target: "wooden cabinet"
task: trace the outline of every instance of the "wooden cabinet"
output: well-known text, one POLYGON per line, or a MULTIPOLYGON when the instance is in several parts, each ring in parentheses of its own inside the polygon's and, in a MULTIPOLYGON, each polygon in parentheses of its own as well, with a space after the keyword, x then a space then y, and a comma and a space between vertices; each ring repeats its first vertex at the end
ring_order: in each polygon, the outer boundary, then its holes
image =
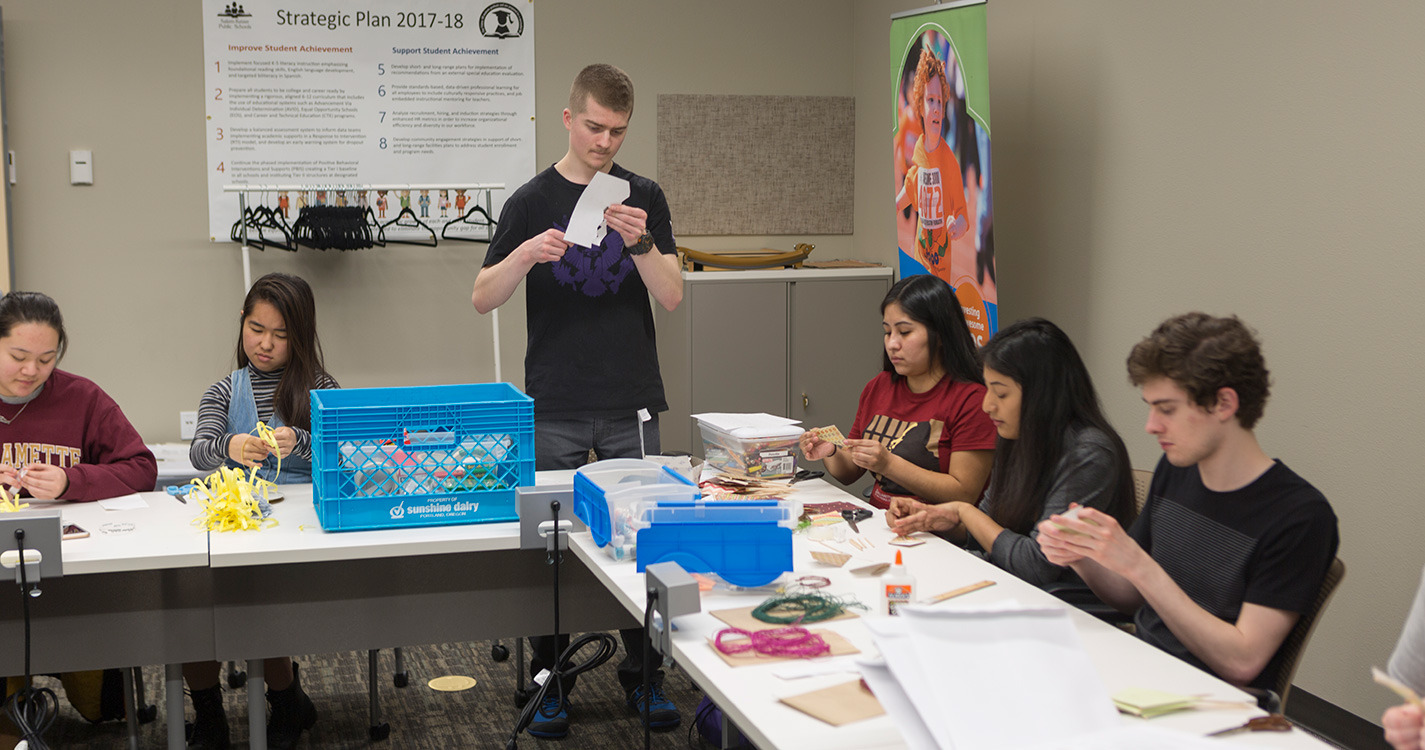
POLYGON ((765 412, 800 420, 808 427, 834 424, 848 432, 862 387, 882 368, 882 332, 879 305, 893 281, 891 268, 867 269, 795 269, 785 270, 685 272, 683 303, 671 313, 655 308, 660 366, 669 408, 660 421, 662 449, 702 455, 701 436, 690 414, 706 412, 765 412))

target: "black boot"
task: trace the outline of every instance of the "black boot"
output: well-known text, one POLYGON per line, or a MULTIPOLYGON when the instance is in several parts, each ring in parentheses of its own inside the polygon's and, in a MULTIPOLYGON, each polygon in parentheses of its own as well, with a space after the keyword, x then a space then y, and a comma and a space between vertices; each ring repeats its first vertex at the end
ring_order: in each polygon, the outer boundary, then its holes
POLYGON ((299 664, 293 663, 293 683, 287 688, 280 691, 267 690, 266 696, 271 708, 271 714, 267 726, 267 743, 269 750, 290 750, 295 747, 302 731, 309 729, 316 723, 317 714, 314 704, 300 687, 299 664))
POLYGON ((230 746, 230 737, 220 685, 215 685, 209 689, 191 691, 191 696, 195 711, 195 719, 187 747, 191 750, 227 750, 230 746))

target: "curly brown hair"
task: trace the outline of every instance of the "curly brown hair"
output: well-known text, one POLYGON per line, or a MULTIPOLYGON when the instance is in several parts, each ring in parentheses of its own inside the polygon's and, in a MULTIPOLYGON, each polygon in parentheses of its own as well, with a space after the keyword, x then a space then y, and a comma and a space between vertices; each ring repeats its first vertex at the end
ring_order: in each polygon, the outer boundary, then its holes
POLYGON ((1129 379, 1135 387, 1157 377, 1166 377, 1185 390, 1193 401, 1205 409, 1215 406, 1220 388, 1231 388, 1236 392, 1239 404, 1236 416, 1243 428, 1252 429, 1263 414, 1270 392, 1270 376, 1255 333, 1237 317, 1216 317, 1200 312, 1191 312, 1170 318, 1134 347, 1127 360, 1129 379))
POLYGON ((934 55, 930 49, 922 49, 916 70, 911 95, 911 102, 915 109, 921 125, 922 134, 924 131, 924 92, 931 76, 935 76, 940 81, 942 92, 942 100, 949 95, 949 86, 945 71, 945 63, 934 55))
POLYGON ((614 112, 632 114, 634 107, 634 87, 628 75, 617 67, 609 64, 597 63, 584 67, 574 80, 571 89, 568 108, 573 115, 581 114, 585 110, 588 97, 592 96, 600 105, 614 112))

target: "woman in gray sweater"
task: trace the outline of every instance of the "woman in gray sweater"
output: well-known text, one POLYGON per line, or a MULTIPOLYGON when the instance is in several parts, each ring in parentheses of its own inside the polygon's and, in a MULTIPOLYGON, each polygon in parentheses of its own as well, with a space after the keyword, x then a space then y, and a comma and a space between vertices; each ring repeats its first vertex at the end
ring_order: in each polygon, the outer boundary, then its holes
POLYGON ((1092 507, 1114 516, 1126 529, 1136 516, 1131 469, 1124 444, 1103 415, 1089 374, 1067 334, 1046 319, 1034 318, 1017 322, 997 333, 981 350, 987 391, 982 407, 997 427, 998 438, 989 488, 979 505, 957 502, 932 506, 910 499, 898 499, 887 512, 887 521, 900 534, 922 531, 948 532, 951 538, 984 551, 992 563, 1037 586, 1074 577, 1072 571, 1048 562, 1035 540, 1038 522, 1069 509, 1071 503, 1092 507))

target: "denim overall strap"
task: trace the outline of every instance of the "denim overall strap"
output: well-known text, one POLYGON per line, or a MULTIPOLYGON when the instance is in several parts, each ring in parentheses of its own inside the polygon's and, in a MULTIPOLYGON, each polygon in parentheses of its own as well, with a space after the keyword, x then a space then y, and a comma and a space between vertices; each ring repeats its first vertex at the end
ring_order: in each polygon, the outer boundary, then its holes
MULTIPOLYGON (((252 434, 256 428, 258 414, 249 373, 245 367, 230 374, 231 396, 228 411, 227 431, 234 434, 252 434)), ((282 458, 281 474, 277 474, 277 458, 270 454, 262 463, 258 471, 258 477, 280 484, 306 483, 311 481, 311 464, 309 460, 293 455, 282 458)), ((285 426, 275 408, 268 426, 274 429, 285 426)), ((229 457, 225 465, 234 468, 244 468, 229 457)))

